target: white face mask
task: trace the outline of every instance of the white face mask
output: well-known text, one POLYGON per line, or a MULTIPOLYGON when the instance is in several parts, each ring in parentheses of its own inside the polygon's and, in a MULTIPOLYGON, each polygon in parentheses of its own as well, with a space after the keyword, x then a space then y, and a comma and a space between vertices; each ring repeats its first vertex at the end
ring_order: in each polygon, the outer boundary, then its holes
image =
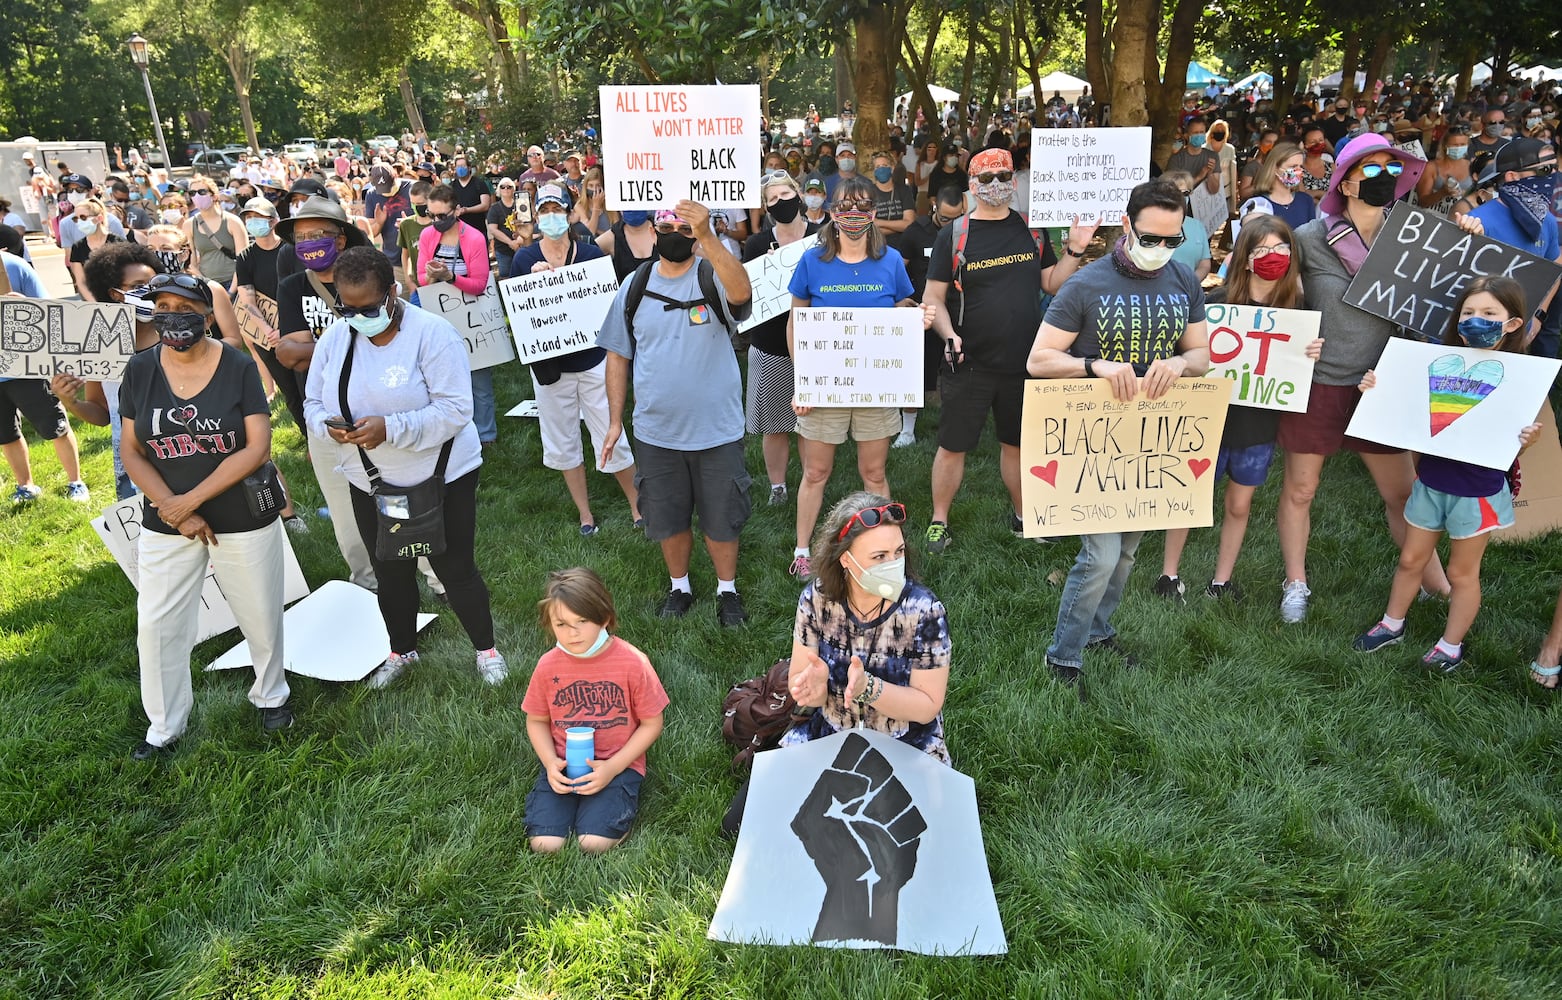
POLYGON ((1128 255, 1133 264, 1142 270, 1149 271, 1156 271, 1161 269, 1171 260, 1175 253, 1175 249, 1162 244, 1151 247, 1141 246, 1136 235, 1131 230, 1128 240, 1128 255))
POLYGON ((904 557, 886 561, 864 569, 849 551, 845 555, 861 570, 861 575, 853 575, 856 582, 867 592, 886 600, 891 600, 899 596, 906 584, 905 561, 904 557))

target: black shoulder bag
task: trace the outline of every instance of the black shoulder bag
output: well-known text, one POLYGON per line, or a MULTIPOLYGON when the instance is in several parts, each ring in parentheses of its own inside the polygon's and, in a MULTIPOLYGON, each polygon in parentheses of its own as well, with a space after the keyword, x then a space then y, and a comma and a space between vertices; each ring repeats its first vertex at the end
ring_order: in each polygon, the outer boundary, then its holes
MULTIPOLYGON (((444 443, 432 476, 421 483, 409 486, 397 486, 383 482, 378 468, 360 445, 358 451, 369 480, 376 506, 377 530, 374 555, 381 561, 403 560, 442 555, 446 550, 443 504, 445 492, 445 474, 454 441, 453 437, 444 443)), ((349 347, 343 362, 339 384, 339 401, 343 418, 352 423, 348 400, 348 389, 357 335, 350 332, 349 347)))

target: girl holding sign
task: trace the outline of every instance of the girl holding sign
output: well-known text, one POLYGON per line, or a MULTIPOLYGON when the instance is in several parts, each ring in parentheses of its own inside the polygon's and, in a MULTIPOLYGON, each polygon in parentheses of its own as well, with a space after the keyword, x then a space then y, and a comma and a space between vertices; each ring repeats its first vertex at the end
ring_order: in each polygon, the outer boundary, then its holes
MULTIPOLYGON (((1264 483, 1274 452, 1281 410, 1234 405, 1228 411, 1216 462, 1215 481, 1225 473, 1231 478, 1224 495, 1225 512, 1214 574, 1204 592, 1210 598, 1240 600, 1243 594, 1232 578, 1247 528, 1252 501, 1257 488, 1264 483)), ((1253 214, 1242 227, 1230 258, 1227 285, 1208 293, 1206 301, 1286 309, 1300 308, 1303 297, 1299 265, 1293 258, 1293 233, 1285 221, 1275 215, 1253 214)), ((1166 531, 1162 575, 1153 588, 1158 597, 1181 599, 1186 587, 1178 576, 1179 563, 1190 531, 1186 527, 1166 531)), ((1314 339, 1306 348, 1307 357, 1316 361, 1322 351, 1323 339, 1314 339)))
MULTIPOLYGON (((1422 658, 1423 665, 1450 674, 1463 665, 1462 642, 1475 618, 1481 602, 1480 565, 1490 532, 1514 525, 1513 498, 1505 472, 1433 455, 1422 455, 1404 515, 1408 527, 1384 617, 1352 642, 1355 650, 1371 653, 1404 640, 1405 618, 1417 594, 1423 571, 1433 558, 1439 538, 1446 532, 1451 540, 1447 573, 1452 586, 1447 621, 1441 638, 1422 658)), ((1523 289, 1515 280, 1500 276, 1476 277, 1466 288, 1454 308, 1442 341, 1444 345, 1525 354, 1528 310, 1523 289)), ((1518 430, 1521 452, 1537 438, 1542 425, 1533 422, 1518 430)), ((1359 384, 1364 393, 1376 385, 1375 373, 1369 369, 1359 384)))

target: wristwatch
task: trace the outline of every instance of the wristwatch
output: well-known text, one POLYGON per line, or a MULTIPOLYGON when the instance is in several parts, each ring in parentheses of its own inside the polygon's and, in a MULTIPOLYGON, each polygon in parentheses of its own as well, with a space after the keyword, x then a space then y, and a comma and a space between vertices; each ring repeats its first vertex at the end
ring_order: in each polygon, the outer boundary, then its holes
POLYGON ((1099 356, 1088 356, 1083 359, 1085 377, 1092 378, 1096 377, 1093 367, 1093 362, 1099 360, 1099 356))

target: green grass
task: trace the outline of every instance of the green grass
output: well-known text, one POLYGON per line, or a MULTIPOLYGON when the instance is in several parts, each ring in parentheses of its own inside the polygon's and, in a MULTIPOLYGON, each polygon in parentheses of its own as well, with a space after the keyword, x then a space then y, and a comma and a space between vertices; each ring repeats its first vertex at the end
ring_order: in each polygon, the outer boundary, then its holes
MULTIPOLYGON (((1008 536, 991 435, 973 457, 953 517, 956 545, 919 569, 949 608, 955 655, 945 721, 958 766, 976 779, 989 864, 1012 951, 1000 960, 715 945, 704 938, 732 853, 716 824, 734 787, 717 723, 727 685, 758 672, 788 648, 796 586, 787 576, 794 508, 757 508, 745 532, 740 583, 754 622, 733 632, 716 627, 709 560, 695 556, 696 610, 682 623, 652 617, 666 582, 657 549, 634 533, 613 482, 591 476, 602 536, 580 540, 561 479, 542 468, 536 423, 502 417, 501 441, 484 470, 479 541, 512 680, 495 690, 479 682, 464 635, 448 615, 425 634, 423 663, 389 692, 293 678, 299 725, 275 740, 261 734, 242 673, 197 674, 193 725, 167 765, 137 765, 127 755, 145 727, 138 700, 133 591, 73 504, 47 445, 32 450, 47 500, 0 516, 0 859, 0 997, 485 998, 588 997, 1548 998, 1562 994, 1562 815, 1557 708, 1524 678, 1562 578, 1556 539, 1491 549, 1468 669, 1449 680, 1422 675, 1415 661, 1440 632, 1439 606, 1417 605, 1406 645, 1369 658, 1351 654, 1348 641, 1382 611, 1394 556, 1370 482, 1352 458, 1331 460, 1315 513, 1313 613, 1303 626, 1283 627, 1276 614, 1280 561, 1272 529, 1279 469, 1260 493, 1238 577, 1251 596, 1244 606, 1166 605, 1149 594, 1162 547, 1148 539, 1117 623, 1147 664, 1136 674, 1090 658, 1092 701, 1083 706, 1039 670, 1060 591, 1047 577, 1069 565, 1076 546, 1023 543, 1008 536), (519 705, 530 667, 546 646, 533 609, 546 570, 581 563, 598 568, 616 592, 624 635, 651 654, 673 700, 632 839, 603 858, 529 856, 523 846, 522 803, 536 772, 519 705)), ((890 480, 925 524, 933 421, 925 414, 917 447, 891 453, 890 480)), ((313 586, 344 572, 326 525, 294 543, 313 586)), ((277 450, 306 510, 320 505, 295 430, 281 417, 277 450)), ((89 482, 100 501, 112 496, 108 435, 92 427, 82 437, 89 482)), ((1196 532, 1183 563, 1190 584, 1208 578, 1216 535, 1196 532)), ((530 392, 514 365, 498 378, 502 410, 530 392)), ((854 461, 843 451, 829 496, 854 488, 854 461)), ((198 663, 228 648, 232 635, 201 645, 198 663)))

